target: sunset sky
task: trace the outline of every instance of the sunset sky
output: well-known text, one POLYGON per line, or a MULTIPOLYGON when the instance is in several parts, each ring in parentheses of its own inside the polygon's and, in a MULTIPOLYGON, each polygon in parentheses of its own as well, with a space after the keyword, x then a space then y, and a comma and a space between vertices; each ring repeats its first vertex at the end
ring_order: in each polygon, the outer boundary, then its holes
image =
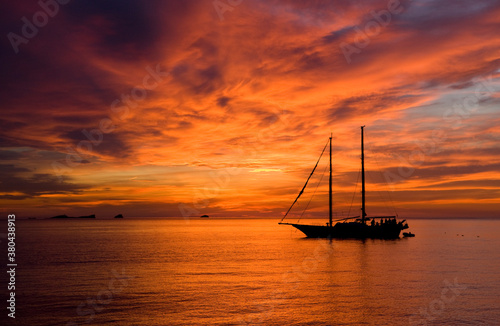
MULTIPOLYGON (((427 1, 343 1, 212 0, 194 1, 44 1, 5 1, 0 16, 1 32, 0 200, 2 216, 13 211, 20 217, 95 214, 101 219, 121 213, 126 217, 197 217, 202 214, 223 217, 275 217, 278 221, 298 194, 332 132, 333 136, 334 205, 338 217, 349 214, 359 214, 360 125, 366 125, 367 214, 376 214, 396 210, 400 217, 499 217, 500 201, 500 1, 427 1)), ((325 174, 305 216, 327 216, 327 174, 325 174)), ((297 213, 305 207, 328 161, 323 161, 297 213)))

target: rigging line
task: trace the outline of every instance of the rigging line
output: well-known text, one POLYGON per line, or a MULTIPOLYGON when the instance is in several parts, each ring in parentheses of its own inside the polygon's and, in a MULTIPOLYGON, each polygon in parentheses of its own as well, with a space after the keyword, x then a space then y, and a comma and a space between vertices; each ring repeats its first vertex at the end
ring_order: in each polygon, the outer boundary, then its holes
POLYGON ((330 141, 330 139, 329 139, 322 151, 320 156, 307 180, 306 181, 306 182, 299 194, 286 213, 280 222, 281 223, 286 217, 292 208, 304 191, 317 166, 326 148, 330 141))
MULTIPOLYGON (((397 211, 393 201, 392 196, 391 196, 387 186, 387 182, 385 182, 384 190, 389 198, 392 209, 393 210, 395 215, 398 216, 397 211)), ((377 155, 372 155, 373 159, 374 159, 377 166, 378 173, 383 177, 382 171, 380 167, 380 165, 376 156, 377 155)), ((379 195, 389 212, 390 210, 390 209, 387 203, 379 192, 379 195)))
MULTIPOLYGON (((388 186, 387 182, 385 182, 384 185, 384 190, 389 198, 391 206, 392 206, 392 210, 393 210, 395 215, 397 216, 398 215, 397 212, 395 205, 390 192, 389 191, 387 186, 388 186)), ((377 165, 379 172, 381 176, 382 178, 383 176, 383 175, 381 171, 380 164, 379 166, 378 161, 375 157, 375 161, 377 165)), ((387 203, 386 206, 388 206, 387 203)))
MULTIPOLYGON (((391 210, 381 192, 382 191, 376 190, 375 191, 371 191, 376 193, 380 201, 381 202, 382 202, 386 209, 387 213, 387 214, 391 214, 390 212, 391 210)), ((372 175, 374 174, 370 171, 368 171, 369 178, 370 177, 374 176, 372 175)), ((375 180, 375 178, 371 178, 374 180, 375 180)))
POLYGON ((326 165, 324 170, 319 181, 318 182, 316 187, 305 208, 299 218, 297 222, 298 223, 302 217, 305 212, 308 208, 311 202, 313 197, 314 197, 321 182, 325 174, 328 167, 328 165, 326 165))
POLYGON ((347 216, 350 216, 350 212, 352 208, 353 203, 356 193, 357 187, 359 182, 359 178, 361 173, 361 169, 359 170, 358 171, 357 180, 355 186, 355 190, 352 197, 351 203, 347 216))

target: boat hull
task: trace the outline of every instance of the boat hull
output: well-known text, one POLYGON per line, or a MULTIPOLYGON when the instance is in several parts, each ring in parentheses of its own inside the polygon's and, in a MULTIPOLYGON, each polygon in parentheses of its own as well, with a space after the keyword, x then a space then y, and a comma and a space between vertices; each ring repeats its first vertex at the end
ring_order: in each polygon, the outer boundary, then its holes
POLYGON ((400 233, 405 227, 399 223, 383 225, 375 225, 373 226, 358 222, 345 222, 335 224, 333 227, 316 225, 294 224, 291 225, 303 232, 307 237, 314 238, 341 238, 370 239, 397 239, 400 237, 400 233))

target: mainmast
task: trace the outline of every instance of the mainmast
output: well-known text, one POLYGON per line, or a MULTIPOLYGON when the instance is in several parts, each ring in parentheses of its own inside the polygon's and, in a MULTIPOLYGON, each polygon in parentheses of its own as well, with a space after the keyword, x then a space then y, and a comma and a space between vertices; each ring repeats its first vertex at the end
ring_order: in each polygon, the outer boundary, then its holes
POLYGON ((361 207, 362 213, 362 222, 364 225, 365 221, 366 214, 365 203, 365 178, 364 157, 364 127, 366 126, 361 126, 361 166, 362 186, 362 209, 361 207))
POLYGON ((330 163, 329 167, 330 171, 329 178, 329 226, 332 227, 332 133, 331 136, 329 140, 330 146, 330 163))

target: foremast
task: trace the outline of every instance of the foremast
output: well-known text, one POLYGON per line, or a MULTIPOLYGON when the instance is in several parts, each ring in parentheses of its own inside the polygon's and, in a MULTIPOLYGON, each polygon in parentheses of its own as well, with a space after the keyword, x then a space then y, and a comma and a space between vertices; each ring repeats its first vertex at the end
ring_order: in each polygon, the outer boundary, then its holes
POLYGON ((366 217, 365 196, 365 177, 364 156, 364 127, 366 126, 361 126, 361 167, 362 187, 362 205, 361 209, 362 213, 361 216, 363 225, 365 222, 366 217))
POLYGON ((332 227, 332 133, 329 140, 330 146, 330 152, 329 157, 330 155, 329 168, 329 214, 329 226, 332 227))

